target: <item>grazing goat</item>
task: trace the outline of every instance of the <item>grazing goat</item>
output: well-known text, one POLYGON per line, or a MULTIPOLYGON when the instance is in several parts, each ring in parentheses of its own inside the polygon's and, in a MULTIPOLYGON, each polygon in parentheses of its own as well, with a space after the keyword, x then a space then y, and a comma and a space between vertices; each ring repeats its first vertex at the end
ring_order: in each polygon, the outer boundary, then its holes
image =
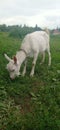
POLYGON ((49 40, 49 36, 48 31, 37 31, 26 35, 22 42, 20 50, 17 52, 16 56, 12 59, 7 56, 7 54, 4 54, 6 59, 10 62, 6 65, 8 66, 6 67, 9 72, 11 80, 12 79, 16 78, 15 77, 20 75, 20 71, 19 73, 22 63, 25 62, 25 64, 22 75, 24 76, 26 72, 27 57, 33 57, 32 69, 30 75, 31 76, 35 75, 34 74, 35 67, 38 55, 40 52, 43 56, 41 64, 42 63, 43 63, 45 59, 45 51, 46 51, 48 52, 49 60, 48 64, 50 67, 51 63, 51 56, 50 49, 49 40))

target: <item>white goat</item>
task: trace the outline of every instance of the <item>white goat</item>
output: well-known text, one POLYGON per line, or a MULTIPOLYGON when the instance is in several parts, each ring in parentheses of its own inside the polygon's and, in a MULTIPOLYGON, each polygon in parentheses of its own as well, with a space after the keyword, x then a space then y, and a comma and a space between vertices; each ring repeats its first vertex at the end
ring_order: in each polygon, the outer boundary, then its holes
POLYGON ((32 69, 30 75, 31 76, 35 75, 34 74, 35 67, 38 55, 40 52, 43 56, 43 58, 41 63, 43 63, 45 59, 45 51, 46 51, 48 52, 49 60, 48 64, 50 67, 51 63, 51 55, 50 51, 49 38, 49 34, 47 32, 43 31, 37 31, 26 35, 22 42, 21 48, 20 49, 17 53, 15 57, 13 59, 9 58, 5 53, 5 57, 9 62, 7 65, 7 69, 9 72, 11 80, 12 79, 16 78, 15 77, 20 75, 20 68, 23 62, 25 62, 25 64, 22 75, 24 76, 26 72, 27 57, 33 57, 34 59, 33 58, 32 69))

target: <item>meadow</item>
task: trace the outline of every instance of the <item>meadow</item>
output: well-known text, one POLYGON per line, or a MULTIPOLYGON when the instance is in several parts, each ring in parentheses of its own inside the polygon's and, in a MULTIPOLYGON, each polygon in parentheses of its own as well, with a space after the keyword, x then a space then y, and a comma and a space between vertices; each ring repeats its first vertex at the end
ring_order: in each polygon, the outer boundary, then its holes
MULTIPOLYGON (((19 76, 19 77, 12 81, 9 77, 9 75, 6 69, 6 64, 9 62, 5 60, 4 53, 7 53, 8 55, 8 56, 12 57, 16 54, 17 50, 19 50, 21 43, 22 40, 18 38, 9 37, 9 34, 4 32, 0 32, 0 130, 60 130, 60 36, 50 36, 51 55, 52 57, 52 64, 49 68, 48 65, 48 56, 46 53, 46 59, 44 64, 40 66, 41 56, 39 56, 37 62, 35 70, 35 74, 34 77, 30 77, 29 74, 31 70, 32 63, 32 59, 30 59, 28 60, 27 71, 26 75, 23 77, 19 76)), ((21 72, 23 67, 22 65, 21 72)))

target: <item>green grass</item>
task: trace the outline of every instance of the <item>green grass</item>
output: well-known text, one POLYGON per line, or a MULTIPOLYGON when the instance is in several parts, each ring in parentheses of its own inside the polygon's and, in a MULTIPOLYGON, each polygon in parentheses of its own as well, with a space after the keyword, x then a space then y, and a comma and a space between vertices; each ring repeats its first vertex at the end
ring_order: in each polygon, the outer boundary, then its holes
POLYGON ((59 109, 60 101, 60 36, 51 36, 51 40, 50 42, 51 46, 52 64, 50 68, 47 65, 48 60, 48 56, 46 54, 46 60, 44 64, 42 65, 38 64, 40 63, 40 59, 38 57, 38 59, 35 71, 35 75, 32 79, 29 75, 29 74, 31 70, 32 59, 31 58, 28 62, 27 68, 27 72, 25 77, 21 77, 17 78, 13 81, 9 78, 9 75, 6 69, 5 68, 7 63, 8 63, 4 57, 4 53, 7 53, 11 58, 14 54, 15 56, 16 51, 19 50, 20 44, 21 44, 21 40, 19 39, 15 39, 8 36, 8 33, 0 33, 0 130, 60 130, 60 107, 59 109))

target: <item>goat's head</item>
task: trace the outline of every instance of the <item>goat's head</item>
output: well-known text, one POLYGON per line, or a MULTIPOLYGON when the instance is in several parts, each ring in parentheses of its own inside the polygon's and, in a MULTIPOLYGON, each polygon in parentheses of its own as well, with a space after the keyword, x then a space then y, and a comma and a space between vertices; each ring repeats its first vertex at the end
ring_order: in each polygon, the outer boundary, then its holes
POLYGON ((7 54, 4 54, 5 57, 9 62, 6 67, 6 68, 8 71, 11 79, 15 79, 15 77, 20 75, 19 68, 19 62, 17 60, 16 56, 12 57, 14 58, 12 59, 7 56, 7 54))

